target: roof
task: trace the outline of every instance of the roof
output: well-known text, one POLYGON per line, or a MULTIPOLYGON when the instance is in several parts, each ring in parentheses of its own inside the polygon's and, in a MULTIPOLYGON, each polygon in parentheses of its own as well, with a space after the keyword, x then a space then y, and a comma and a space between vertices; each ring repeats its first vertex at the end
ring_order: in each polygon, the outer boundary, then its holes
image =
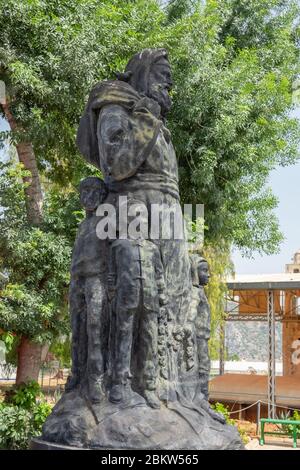
MULTIPOLYGON (((225 373, 232 373, 234 374, 239 373, 246 374, 250 374, 250 370, 254 371, 257 374, 262 375, 267 374, 268 368, 268 361, 252 361, 242 360, 240 361, 225 361, 224 364, 225 373)), ((283 368, 282 361, 276 361, 276 372, 278 375, 282 375, 282 370, 283 368)), ((219 360, 211 360, 211 370, 219 370, 219 360)))
MULTIPOLYGON (((248 404, 252 404, 259 400, 266 402, 268 401, 268 379, 267 375, 237 374, 223 374, 225 375, 215 377, 210 381, 209 392, 210 400, 214 401, 233 402, 248 404)), ((276 376, 276 391, 275 396, 277 405, 300 407, 300 376, 295 375, 291 376, 276 376)))
POLYGON ((236 275, 232 278, 228 278, 226 282, 229 289, 238 291, 245 290, 271 290, 275 289, 280 290, 284 290, 291 289, 300 290, 300 273, 279 273, 277 274, 266 274, 244 275, 236 275))

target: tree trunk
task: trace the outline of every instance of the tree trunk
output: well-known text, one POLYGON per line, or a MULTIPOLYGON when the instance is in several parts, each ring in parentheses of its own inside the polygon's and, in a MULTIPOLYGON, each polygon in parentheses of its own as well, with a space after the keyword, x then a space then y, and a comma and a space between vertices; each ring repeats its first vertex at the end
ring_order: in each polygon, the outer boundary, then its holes
POLYGON ((18 350, 18 363, 16 381, 16 385, 20 385, 22 383, 26 383, 32 380, 38 381, 39 374, 41 363, 42 345, 34 343, 24 336, 22 336, 20 342, 18 350))
MULTIPOLYGON (((27 217, 28 222, 33 225, 40 225, 43 220, 42 212, 43 196, 40 181, 38 170, 37 163, 32 144, 24 141, 25 142, 19 142, 16 146, 19 161, 24 165, 24 167, 30 174, 22 179, 28 185, 25 189, 27 217)), ((2 105, 2 107, 6 118, 12 130, 18 130, 18 126, 9 108, 8 102, 2 105)))
MULTIPOLYGON (((25 169, 30 173, 22 179, 27 185, 25 189, 25 194, 27 218, 29 224, 37 226, 41 225, 43 218, 42 207, 43 201, 43 197, 38 170, 37 163, 32 144, 30 142, 20 141, 16 146, 19 161, 23 164, 25 169)), ((17 385, 23 382, 27 382, 31 380, 37 380, 41 364, 42 350, 43 346, 32 342, 26 337, 22 335, 18 352, 18 357, 17 376, 16 381, 17 385)), ((2 106, 6 118, 12 131, 22 130, 16 121, 9 107, 8 100, 2 106)))

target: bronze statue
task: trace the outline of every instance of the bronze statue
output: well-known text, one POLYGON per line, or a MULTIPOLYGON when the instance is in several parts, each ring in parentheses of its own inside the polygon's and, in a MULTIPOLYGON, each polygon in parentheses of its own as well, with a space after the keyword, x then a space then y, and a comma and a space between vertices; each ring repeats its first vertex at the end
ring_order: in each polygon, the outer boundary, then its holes
MULTIPOLYGON (((113 293, 109 295, 112 302, 112 308, 114 321, 113 328, 113 342, 110 347, 114 352, 112 371, 112 384, 109 395, 110 400, 115 403, 127 400, 132 391, 131 381, 133 373, 137 388, 145 398, 148 404, 153 408, 160 408, 160 402, 156 394, 157 388, 158 366, 158 321, 161 306, 165 303, 165 285, 163 268, 158 247, 152 241, 143 238, 141 231, 137 239, 119 239, 112 241, 110 253, 109 285, 107 289, 113 293), (134 352, 134 325, 138 330, 136 337, 136 364, 134 368, 131 360, 134 352)), ((134 205, 138 208, 138 203, 134 205)))
POLYGON ((95 177, 88 177, 80 183, 80 201, 86 212, 86 217, 80 225, 78 230, 72 255, 70 291, 69 292, 69 302, 72 330, 72 371, 65 388, 68 392, 77 387, 85 385, 88 395, 92 402, 100 402, 102 394, 102 383, 105 371, 105 351, 107 347, 107 320, 106 316, 107 302, 106 284, 108 253, 107 243, 97 237, 96 228, 99 219, 96 215, 96 209, 106 197, 107 190, 103 181, 95 177))
POLYGON ((209 394, 208 389, 210 369, 210 360, 208 342, 210 338, 210 324, 211 320, 210 315, 210 307, 203 287, 208 284, 210 275, 208 264, 205 258, 199 257, 195 264, 195 270, 192 274, 193 290, 194 295, 198 304, 197 309, 197 314, 195 322, 195 328, 197 349, 199 369, 199 382, 201 391, 207 400, 209 399, 209 394))
POLYGON ((117 74, 117 79, 100 82, 92 90, 78 129, 77 144, 85 160, 101 170, 107 191, 104 203, 118 212, 120 220, 120 200, 136 201, 150 226, 146 237, 142 232, 137 237, 117 231, 115 239, 97 240, 89 235, 92 226, 97 234, 95 208, 100 198, 87 205, 88 217, 80 228, 73 254, 70 297, 73 337, 73 361, 72 374, 63 397, 55 406, 43 428, 43 439, 53 443, 88 448, 147 449, 243 449, 242 444, 236 429, 225 424, 224 419, 210 408, 207 398, 207 383, 209 371, 209 359, 207 353, 207 341, 209 334, 209 312, 202 288, 208 278, 208 268, 202 260, 197 266, 197 280, 193 282, 186 240, 177 234, 178 226, 183 229, 183 219, 170 214, 175 209, 180 214, 177 161, 166 119, 171 106, 169 92, 172 86, 171 70, 166 49, 145 49, 131 58, 123 73, 117 74), (170 224, 168 237, 161 227, 167 220, 170 224), (89 272, 90 262, 95 264, 95 271, 89 272), (152 210, 159 207, 158 213, 152 210))

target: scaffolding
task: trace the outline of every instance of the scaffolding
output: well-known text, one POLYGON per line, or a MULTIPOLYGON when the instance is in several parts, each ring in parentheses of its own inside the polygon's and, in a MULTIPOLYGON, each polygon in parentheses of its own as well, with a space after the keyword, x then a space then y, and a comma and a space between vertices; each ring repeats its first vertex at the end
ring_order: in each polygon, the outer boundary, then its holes
POLYGON ((275 417, 276 406, 275 401, 275 382, 276 378, 275 357, 275 329, 274 306, 274 292, 270 289, 267 294, 268 296, 268 352, 268 416, 274 419, 275 417))
MULTIPOLYGON (((291 306, 287 299, 294 299, 300 297, 300 274, 281 273, 283 274, 257 275, 246 276, 240 275, 226 281, 230 294, 226 299, 227 309, 226 321, 267 321, 268 327, 268 418, 275 418, 276 412, 276 376, 275 361, 276 349, 275 326, 276 321, 284 322, 293 321, 300 322, 300 317, 298 309, 293 302, 291 306)), ((224 354, 220 361, 220 374, 224 372, 224 354)), ((225 335, 224 330, 221 339, 223 344, 220 348, 224 350, 225 335)))

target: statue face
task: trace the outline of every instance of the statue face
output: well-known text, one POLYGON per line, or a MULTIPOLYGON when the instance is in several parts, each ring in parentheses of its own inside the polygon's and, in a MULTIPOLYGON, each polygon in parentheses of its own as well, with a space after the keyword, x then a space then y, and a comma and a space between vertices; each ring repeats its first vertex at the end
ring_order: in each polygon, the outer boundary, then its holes
POLYGON ((200 264, 199 262, 198 268, 197 268, 199 280, 199 284, 204 286, 208 284, 210 276, 209 271, 208 263, 206 262, 201 262, 200 264))
POLYGON ((97 208, 102 202, 105 194, 105 190, 98 187, 83 187, 80 192, 80 201, 82 205, 85 209, 87 211, 95 211, 97 208))
POLYGON ((151 69, 149 77, 149 85, 148 96, 154 100, 160 105, 161 109, 162 116, 166 115, 170 109, 172 104, 169 92, 172 86, 171 71, 170 65, 167 59, 163 58, 156 62, 151 69))

